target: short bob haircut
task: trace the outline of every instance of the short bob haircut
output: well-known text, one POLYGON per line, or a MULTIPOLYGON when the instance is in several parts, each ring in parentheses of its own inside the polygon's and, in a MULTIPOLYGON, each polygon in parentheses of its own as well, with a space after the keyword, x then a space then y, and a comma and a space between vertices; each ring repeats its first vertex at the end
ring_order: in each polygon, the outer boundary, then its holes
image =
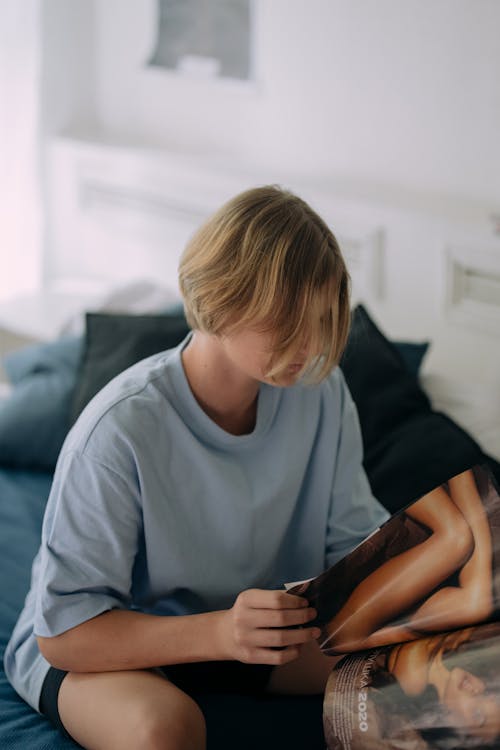
POLYGON ((201 226, 188 243, 179 263, 179 282, 188 322, 193 329, 220 336, 245 326, 272 333, 274 337, 270 371, 265 376, 274 379, 304 348, 309 352, 302 373, 311 382, 320 382, 339 361, 346 344, 350 323, 350 279, 338 244, 331 230, 305 201, 275 184, 247 190, 227 202, 201 226))

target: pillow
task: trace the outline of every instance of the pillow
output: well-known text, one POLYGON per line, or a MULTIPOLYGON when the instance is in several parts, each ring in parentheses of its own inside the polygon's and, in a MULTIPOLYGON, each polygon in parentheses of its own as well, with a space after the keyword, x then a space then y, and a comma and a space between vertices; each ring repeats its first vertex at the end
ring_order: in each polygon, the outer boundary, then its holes
MULTIPOLYGON (((341 365, 358 410, 365 449, 365 465, 374 493, 392 513, 460 471, 484 460, 481 449, 470 436, 444 415, 432 411, 429 400, 419 385, 416 371, 429 345, 404 342, 392 344, 377 327, 361 304, 354 310, 350 337, 341 365)), ((72 405, 71 420, 75 420, 89 400, 113 377, 142 358, 177 345, 190 330, 180 309, 177 314, 152 316, 88 314, 85 350, 72 405)))
POLYGON ((454 420, 474 438, 485 452, 500 462, 500 381, 482 382, 480 386, 473 381, 451 375, 431 372, 424 375, 420 381, 423 388, 428 395, 435 410, 444 412, 454 420))
POLYGON ((393 343, 404 363, 408 371, 414 375, 418 375, 424 357, 429 347, 429 342, 417 342, 395 341, 393 343))
POLYGON ((445 415, 432 410, 430 401, 420 386, 417 377, 409 372, 399 351, 383 334, 375 324, 364 307, 360 305, 354 310, 350 337, 341 362, 341 367, 358 410, 365 451, 364 465, 375 496, 393 513, 458 473, 478 463, 484 462, 485 457, 477 443, 463 430, 445 415))
MULTIPOLYGON (((184 315, 182 303, 177 303, 168 308, 168 315, 138 315, 90 313, 86 315, 86 340, 82 366, 72 404, 71 421, 75 421, 85 406, 98 391, 119 373, 138 361, 157 352, 176 346, 187 335, 189 328, 184 315)), ((410 371, 417 373, 429 343, 398 342, 396 345, 410 371)))
POLYGON ((140 360, 161 351, 174 347, 182 341, 190 330, 183 313, 180 312, 168 315, 146 315, 142 316, 90 313, 86 315, 86 333, 83 358, 71 406, 71 421, 74 422, 91 398, 115 376, 140 360))
POLYGON ((19 383, 24 379, 32 375, 56 372, 73 372, 77 369, 83 349, 83 343, 80 336, 67 336, 48 343, 37 343, 7 354, 3 359, 3 366, 11 383, 15 385, 19 383))
POLYGON ((67 336, 49 343, 35 344, 11 353, 4 358, 4 368, 13 386, 7 396, 0 399, 0 464, 17 467, 53 470, 65 437, 74 419, 72 406, 79 404, 77 414, 93 395, 114 376, 143 357, 177 344, 189 331, 180 307, 176 305, 161 315, 154 316, 116 315, 88 315, 92 319, 88 336, 92 346, 81 336, 67 336))
POLYGON ((50 470, 54 468, 59 452, 69 427, 69 412, 72 394, 76 383, 76 375, 82 351, 82 341, 80 337, 66 337, 55 342, 30 346, 5 357, 5 369, 14 385, 8 397, 0 401, 0 462, 5 465, 50 470))
MULTIPOLYGON (((365 467, 375 493, 390 510, 396 510, 449 477, 458 465, 457 472, 475 463, 480 449, 468 435, 450 420, 431 411, 428 399, 420 388, 414 371, 428 345, 398 342, 394 345, 384 337, 363 307, 359 306, 353 313, 353 325, 342 364, 347 381, 358 407, 365 448, 365 467), (401 345, 411 352, 412 376, 401 350, 401 345)), ((88 314, 85 342, 79 337, 68 338, 22 350, 7 358, 7 366, 11 377, 17 384, 11 396, 0 404, 0 462, 53 469, 68 428, 95 393, 117 374, 142 358, 176 345, 184 338, 189 329, 180 307, 165 315, 88 314)))

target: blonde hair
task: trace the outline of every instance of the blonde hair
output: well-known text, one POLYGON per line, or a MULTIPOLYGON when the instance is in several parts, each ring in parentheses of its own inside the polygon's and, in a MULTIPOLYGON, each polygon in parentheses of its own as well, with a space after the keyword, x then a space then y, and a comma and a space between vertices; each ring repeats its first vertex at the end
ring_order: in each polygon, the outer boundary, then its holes
POLYGON ((248 325, 263 331, 271 331, 275 336, 271 369, 266 375, 272 379, 292 361, 307 342, 308 358, 304 369, 312 381, 320 382, 338 362, 345 347, 350 326, 350 279, 338 244, 332 232, 321 218, 298 196, 273 184, 247 190, 226 203, 198 229, 186 247, 179 264, 179 282, 188 322, 192 328, 214 335, 222 335, 237 327, 248 325))

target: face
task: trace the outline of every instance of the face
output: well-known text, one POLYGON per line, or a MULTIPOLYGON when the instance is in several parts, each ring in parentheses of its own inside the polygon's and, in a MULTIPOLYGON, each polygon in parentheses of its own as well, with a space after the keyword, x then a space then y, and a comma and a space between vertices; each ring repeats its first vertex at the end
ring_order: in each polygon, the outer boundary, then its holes
POLYGON ((479 736, 488 741, 495 739, 500 734, 500 706, 497 700, 486 692, 486 687, 484 682, 470 673, 460 668, 455 668, 451 670, 444 694, 443 701, 450 712, 456 725, 469 733, 479 736))
POLYGON ((263 332, 250 327, 245 327, 220 336, 220 343, 227 358, 241 373, 255 380, 279 386, 289 386, 297 382, 302 372, 308 356, 306 345, 299 349, 291 362, 282 373, 275 377, 271 378, 267 374, 271 368, 273 355, 273 335, 269 332, 263 332))

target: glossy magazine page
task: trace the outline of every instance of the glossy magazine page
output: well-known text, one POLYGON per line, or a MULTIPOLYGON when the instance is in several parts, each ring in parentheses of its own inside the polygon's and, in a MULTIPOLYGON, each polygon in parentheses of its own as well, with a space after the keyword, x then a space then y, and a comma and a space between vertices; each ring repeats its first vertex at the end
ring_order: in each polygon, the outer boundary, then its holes
POLYGON ((341 654, 409 641, 431 634, 467 627, 495 619, 500 606, 500 497, 489 469, 478 466, 453 477, 397 514, 342 560, 315 579, 292 587, 289 591, 305 596, 318 612, 316 623, 322 630, 319 643, 327 655, 341 654))
POLYGON ((329 678, 324 699, 324 729, 328 750, 465 750, 471 748, 500 748, 500 623, 495 622, 450 632, 429 635, 421 639, 345 656, 336 665, 329 678))

